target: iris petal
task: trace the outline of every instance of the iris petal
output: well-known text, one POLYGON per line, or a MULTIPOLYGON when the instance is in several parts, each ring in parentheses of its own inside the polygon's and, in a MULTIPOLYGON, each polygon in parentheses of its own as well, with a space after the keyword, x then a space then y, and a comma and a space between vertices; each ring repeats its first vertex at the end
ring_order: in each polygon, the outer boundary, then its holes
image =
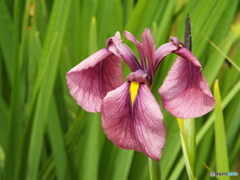
POLYGON ((123 42, 121 41, 119 32, 117 32, 113 38, 109 38, 107 42, 107 46, 109 51, 110 51, 121 59, 124 60, 127 65, 131 70, 131 71, 135 71, 139 69, 141 67, 136 57, 131 49, 126 45, 120 42, 123 42))
POLYGON ((192 118, 199 117, 205 114, 213 109, 215 102, 207 83, 201 71, 201 67, 198 66, 199 62, 193 64, 192 61, 187 60, 179 56, 176 61, 173 65, 168 74, 165 80, 159 91, 162 97, 162 102, 165 109, 173 115, 180 118, 192 118))
POLYGON ((148 73, 151 77, 152 78, 153 78, 153 74, 155 61, 155 44, 154 39, 149 28, 146 28, 143 33, 142 36, 142 43, 145 54, 148 59, 148 64, 149 66, 148 73))
POLYGON ((145 60, 145 56, 142 44, 135 39, 137 38, 130 33, 131 32, 125 31, 124 34, 127 39, 135 44, 139 52, 140 56, 141 64, 143 69, 145 70, 147 65, 145 60))
POLYGON ((101 105, 103 99, 107 92, 112 90, 120 86, 123 82, 122 76, 121 63, 120 59, 105 48, 100 50, 89 57, 76 66, 67 73, 67 83, 71 94, 80 106, 84 109, 90 112, 99 112, 101 105))
POLYGON ((155 58, 156 58, 154 66, 154 73, 155 73, 160 63, 163 59, 166 56, 174 51, 178 49, 178 48, 174 43, 170 42, 171 43, 167 43, 160 46, 155 52, 155 58))
POLYGON ((135 98, 134 104, 132 107, 130 96, 130 82, 126 82, 118 88, 114 90, 109 92, 104 99, 101 110, 102 114, 102 124, 105 132, 109 139, 116 145, 121 148, 126 149, 130 149, 138 151, 144 153, 149 157, 155 160, 159 160, 160 159, 165 142, 166 138, 166 130, 165 126, 163 122, 163 116, 157 102, 146 84, 140 83, 138 87, 138 92, 135 98))
POLYGON ((172 42, 172 43, 176 45, 177 49, 174 51, 172 52, 174 53, 189 61, 196 66, 201 68, 201 65, 194 55, 193 55, 191 51, 184 47, 184 44, 182 42, 181 43, 177 37, 172 37, 171 35, 170 39, 172 42))

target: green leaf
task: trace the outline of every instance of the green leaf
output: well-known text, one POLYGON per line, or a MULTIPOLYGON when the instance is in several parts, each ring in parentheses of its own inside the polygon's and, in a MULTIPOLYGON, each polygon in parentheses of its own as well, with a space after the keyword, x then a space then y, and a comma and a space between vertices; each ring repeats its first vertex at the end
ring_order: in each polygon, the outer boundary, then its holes
POLYGON ((40 159, 41 153, 41 149, 43 142, 43 136, 45 129, 47 118, 49 112, 50 100, 51 99, 59 60, 60 50, 62 45, 66 24, 70 5, 71 1, 57 0, 54 3, 52 12, 50 20, 48 27, 47 33, 43 48, 41 59, 43 70, 42 72, 39 72, 38 77, 39 77, 37 82, 36 87, 39 87, 39 94, 37 100, 36 108, 33 121, 32 133, 31 137, 30 144, 27 172, 27 179, 32 180, 38 179, 37 176, 40 159))
MULTIPOLYGON (((223 113, 222 109, 222 105, 220 92, 218 82, 218 80, 216 80, 214 84, 214 97, 216 101, 215 108, 215 119, 214 124, 215 130, 214 128, 215 134, 215 141, 216 161, 216 172, 229 172, 229 167, 228 162, 229 164, 228 158, 227 147, 225 130, 223 113)), ((217 178, 222 179, 230 179, 229 176, 220 176, 217 178)))
POLYGON ((13 35, 14 34, 13 30, 14 26, 12 21, 11 16, 7 8, 5 1, 0 1, 0 24, 2 24, 1 28, 0 29, 0 44, 2 51, 3 57, 4 55, 4 60, 7 71, 8 77, 9 75, 9 79, 11 86, 13 83, 13 67, 12 69, 14 62, 14 54, 12 53, 13 51, 13 46, 12 46, 14 42, 13 35))
MULTIPOLYGON (((206 37, 205 37, 213 47, 219 51, 233 66, 240 72, 240 67, 238 67, 238 65, 232 60, 218 47, 211 41, 206 37)), ((240 26, 240 23, 239 24, 240 26)))
POLYGON ((110 14, 112 14, 113 7, 114 1, 112 0, 101 0, 101 3, 98 4, 97 18, 98 26, 98 41, 100 46, 105 45, 106 40, 109 36, 109 31, 110 23, 107 22, 110 22, 111 18, 110 14))
POLYGON ((196 179, 196 142, 195 123, 195 119, 183 119, 177 118, 178 123, 180 131, 180 135, 181 139, 183 153, 187 171, 189 179, 192 180, 196 179))
POLYGON ((98 178, 98 168, 100 149, 99 133, 101 126, 101 122, 99 118, 99 114, 88 113, 85 117, 86 119, 86 124, 84 130, 84 138, 82 150, 82 154, 80 167, 79 172, 79 179, 86 179, 97 180, 98 178))
POLYGON ((116 156, 116 158, 113 165, 117 168, 114 168, 113 171, 112 180, 125 179, 127 179, 131 168, 134 152, 135 151, 129 150, 118 149, 116 156))
POLYGON ((60 125, 59 118, 57 113, 56 105, 55 101, 52 101, 50 106, 51 108, 51 115, 53 116, 49 116, 48 125, 48 132, 50 139, 51 144, 53 151, 53 156, 55 160, 55 164, 56 168, 57 179, 62 180, 68 179, 72 179, 70 171, 70 168, 67 155, 66 148, 64 142, 64 138, 60 125))

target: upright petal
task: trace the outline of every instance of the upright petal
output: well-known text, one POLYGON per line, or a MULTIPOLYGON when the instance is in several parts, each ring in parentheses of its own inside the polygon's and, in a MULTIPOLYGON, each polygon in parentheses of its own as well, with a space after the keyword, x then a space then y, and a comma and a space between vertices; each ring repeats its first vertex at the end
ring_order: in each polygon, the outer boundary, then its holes
POLYGON ((168 74, 163 84, 159 90, 159 92, 161 95, 164 108, 173 115, 180 118, 192 118, 199 117, 207 113, 213 109, 215 101, 208 86, 206 81, 201 71, 201 67, 197 66, 190 61, 185 59, 179 56, 176 61, 173 65, 168 74))
POLYGON ((153 74, 155 61, 155 44, 154 39, 149 28, 146 28, 143 33, 142 36, 142 43, 145 54, 148 59, 148 63, 149 67, 148 69, 148 73, 151 77, 152 78, 153 78, 153 74))
POLYGON ((163 122, 163 116, 160 110, 159 106, 154 97, 149 89, 146 84, 135 82, 126 82, 118 88, 114 90, 109 92, 103 100, 103 104, 101 109, 102 115, 102 124, 105 132, 109 139, 116 145, 121 148, 126 149, 130 149, 138 151, 144 153, 149 157, 155 160, 159 160, 161 156, 164 146, 166 138, 166 130, 165 126, 163 122))
POLYGON ((89 57, 76 66, 67 73, 67 83, 71 94, 80 106, 84 109, 90 112, 99 112, 101 105, 103 99, 107 92, 112 90, 118 87, 123 83, 121 67, 121 63, 120 59, 105 48, 100 50, 89 57))
POLYGON ((131 71, 135 71, 139 69, 141 67, 136 57, 133 52, 127 45, 123 44, 120 38, 120 34, 118 31, 113 38, 109 38, 107 42, 107 47, 109 51, 110 51, 124 61, 131 70, 131 71))
POLYGON ((131 32, 125 31, 124 34, 127 39, 135 44, 139 52, 141 63, 142 69, 145 70, 146 70, 147 64, 146 65, 145 55, 142 44, 135 39, 137 38, 130 33, 131 32))
POLYGON ((174 51, 178 49, 178 48, 174 43, 170 42, 171 43, 167 43, 160 46, 155 52, 155 58, 156 58, 154 66, 154 73, 155 73, 160 63, 163 59, 166 56, 174 51))

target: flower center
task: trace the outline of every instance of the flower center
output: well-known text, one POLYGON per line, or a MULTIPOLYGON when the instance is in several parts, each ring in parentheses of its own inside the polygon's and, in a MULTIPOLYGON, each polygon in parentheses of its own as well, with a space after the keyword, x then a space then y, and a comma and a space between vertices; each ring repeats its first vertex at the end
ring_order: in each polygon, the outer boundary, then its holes
POLYGON ((129 89, 130 93, 130 97, 132 106, 133 107, 135 101, 138 93, 139 85, 141 83, 134 81, 132 81, 130 85, 130 91, 129 89))

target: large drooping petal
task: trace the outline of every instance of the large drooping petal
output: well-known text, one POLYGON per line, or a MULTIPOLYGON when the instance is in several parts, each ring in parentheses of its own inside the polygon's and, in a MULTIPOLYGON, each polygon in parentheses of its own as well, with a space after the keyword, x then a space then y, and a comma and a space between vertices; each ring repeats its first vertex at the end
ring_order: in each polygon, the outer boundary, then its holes
POLYGON ((192 118, 199 117, 207 113, 213 109, 215 102, 207 83, 201 71, 201 66, 196 66, 197 63, 193 64, 192 62, 181 57, 178 57, 176 61, 173 65, 168 74, 163 84, 159 90, 159 92, 161 95, 164 108, 173 115, 180 118, 192 118))
POLYGON ((160 110, 160 108, 154 97, 146 84, 142 83, 134 82, 126 82, 118 88, 112 91, 108 92, 105 98, 104 98, 101 110, 102 116, 102 122, 103 128, 108 138, 116 145, 121 148, 126 149, 130 149, 138 151, 144 153, 151 158, 155 160, 159 160, 161 156, 164 146, 166 138, 166 130, 165 126, 163 122, 163 116, 160 110))
POLYGON ((76 66, 67 73, 67 83, 71 94, 80 106, 87 111, 92 112, 100 112, 100 109, 102 101, 107 92, 112 90, 120 86, 123 82, 121 67, 121 60, 106 48, 105 49, 100 50, 89 57, 76 66))

